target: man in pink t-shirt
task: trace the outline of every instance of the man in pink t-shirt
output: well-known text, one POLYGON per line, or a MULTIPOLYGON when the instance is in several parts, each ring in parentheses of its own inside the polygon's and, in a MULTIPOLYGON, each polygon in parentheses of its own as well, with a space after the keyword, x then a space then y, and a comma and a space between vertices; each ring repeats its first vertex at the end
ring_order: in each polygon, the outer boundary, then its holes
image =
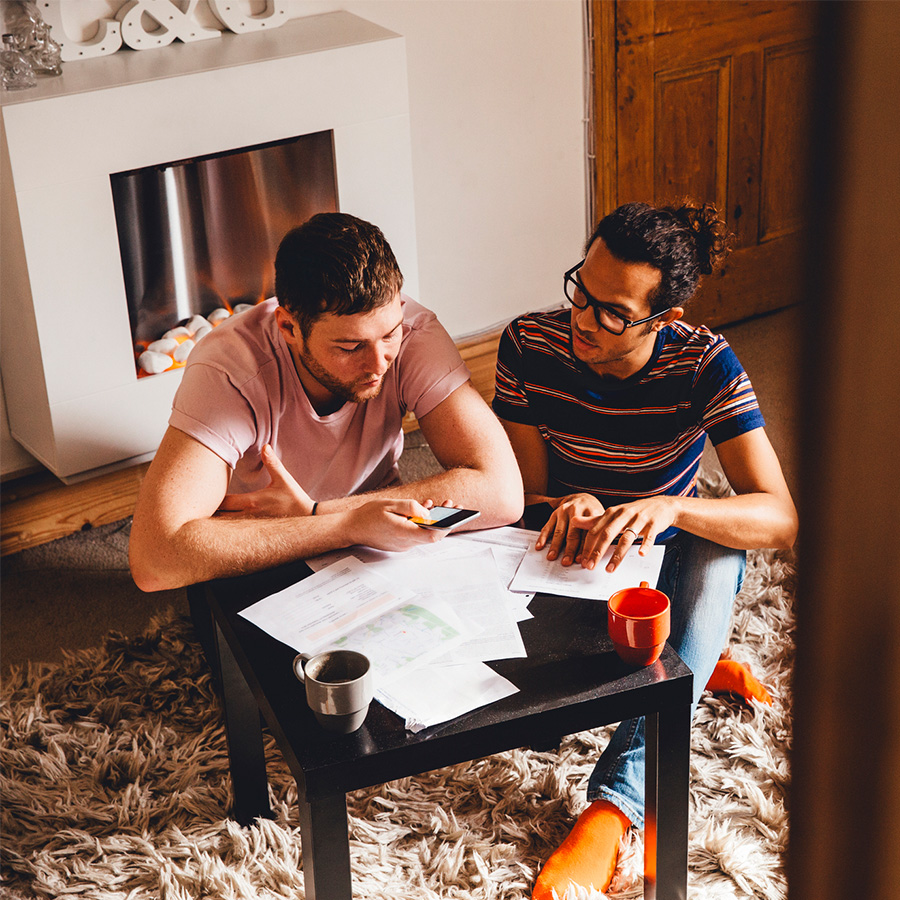
POLYGON ((133 520, 129 558, 134 580, 142 590, 161 590, 268 567, 358 543, 396 551, 438 539, 435 532, 419 528, 406 517, 426 514, 426 506, 443 503, 481 510, 478 527, 508 524, 521 516, 524 495, 518 467, 503 429, 472 385, 455 345, 432 313, 401 293, 402 277, 392 252, 379 228, 345 213, 319 214, 284 237, 275 260, 277 297, 231 318, 205 337, 192 353, 174 402, 169 426, 143 484, 133 520), (400 485, 396 465, 403 445, 401 421, 412 410, 443 472, 411 484, 400 485))

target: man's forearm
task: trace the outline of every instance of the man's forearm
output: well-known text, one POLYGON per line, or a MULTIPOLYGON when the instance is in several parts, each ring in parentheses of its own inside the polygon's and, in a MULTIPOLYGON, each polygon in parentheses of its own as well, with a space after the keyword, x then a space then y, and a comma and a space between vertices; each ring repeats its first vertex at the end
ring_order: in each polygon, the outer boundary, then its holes
POLYGON ((171 534, 151 536, 133 533, 130 548, 132 568, 136 583, 142 590, 151 591, 176 588, 189 584, 256 571, 346 546, 351 543, 345 515, 338 514, 320 517, 252 518, 211 517, 187 521, 171 534))
POLYGON ((486 472, 476 468, 456 467, 413 482, 387 487, 364 494, 320 502, 317 509, 318 514, 351 510, 372 499, 385 498, 411 498, 423 503, 429 500, 438 506, 448 501, 460 507, 480 510, 481 516, 468 527, 474 529, 501 526, 518 520, 522 513, 522 494, 517 472, 502 473, 486 472))
POLYGON ((701 498, 695 497, 671 498, 677 507, 673 524, 684 530, 722 545, 738 549, 773 548, 790 548, 794 544, 797 534, 797 518, 792 504, 786 504, 777 497, 764 493, 751 493, 722 498, 701 498))

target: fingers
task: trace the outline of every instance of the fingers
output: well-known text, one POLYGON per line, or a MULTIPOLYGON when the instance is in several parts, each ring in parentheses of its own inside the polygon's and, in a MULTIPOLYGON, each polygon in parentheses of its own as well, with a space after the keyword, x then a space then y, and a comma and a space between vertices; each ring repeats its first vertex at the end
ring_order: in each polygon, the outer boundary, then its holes
MULTIPOLYGON (((583 531, 574 525, 577 517, 572 515, 572 508, 569 503, 558 507, 551 515, 536 541, 535 548, 539 551, 549 544, 547 559, 551 561, 561 556, 561 564, 565 566, 571 565, 578 557, 583 537, 583 531)), ((582 524, 582 529, 590 526, 582 524)), ((594 519, 588 519, 589 524, 594 519)))
POLYGON ((593 570, 609 548, 614 547, 605 571, 612 572, 617 568, 633 544, 644 537, 640 534, 638 523, 624 517, 616 512, 611 512, 598 519, 590 517, 574 517, 572 522, 573 526, 587 529, 583 542, 580 560, 582 567, 593 570))
POLYGON ((428 518, 428 511, 431 507, 421 503, 411 498, 395 499, 380 501, 372 501, 377 505, 382 506, 385 511, 407 518, 413 516, 428 518))
POLYGON ((561 564, 564 566, 569 566, 575 561, 578 556, 585 532, 577 528, 574 524, 575 518, 569 519, 569 525, 566 536, 565 546, 562 555, 561 564))
POLYGON ((378 549, 401 551, 420 544, 437 542, 443 538, 445 534, 443 530, 421 528, 408 518, 414 516, 428 518, 428 511, 424 505, 413 499, 372 500, 352 512, 348 518, 348 526, 352 533, 353 542, 367 545, 378 549))
POLYGON ((540 550, 549 543, 549 549, 547 555, 547 560, 555 560, 559 555, 560 550, 563 546, 568 534, 568 517, 562 515, 558 510, 553 513, 542 531, 536 544, 536 549, 540 550))
POLYGON ((550 538, 556 526, 556 522, 558 514, 554 511, 541 531, 535 545, 535 549, 540 550, 542 549, 550 538))
POLYGON ((608 525, 603 516, 599 518, 587 516, 583 517, 577 516, 573 518, 573 526, 585 529, 579 560, 583 568, 593 569, 599 560, 609 547, 612 538, 608 536, 608 525))
POLYGON ((619 565, 635 542, 638 536, 636 531, 631 528, 626 528, 621 533, 616 544, 609 562, 606 567, 606 572, 613 572, 619 565))
POLYGON ((638 553, 642 556, 646 555, 647 549, 655 544, 659 529, 655 527, 652 523, 648 523, 641 534, 642 540, 638 553))
POLYGON ((262 449, 261 456, 263 462, 272 480, 283 483, 287 481, 293 482, 294 480, 289 474, 280 459, 269 444, 265 444, 262 449))
MULTIPOLYGON (((640 533, 638 523, 623 526, 618 523, 609 523, 601 527, 596 527, 587 533, 582 552, 581 563, 584 568, 593 569, 608 550, 613 548, 605 568, 607 572, 614 572, 635 544, 639 546, 642 556, 646 552, 644 547, 651 546, 655 538, 655 533, 640 533)), ((646 532, 650 532, 649 526, 646 532)))

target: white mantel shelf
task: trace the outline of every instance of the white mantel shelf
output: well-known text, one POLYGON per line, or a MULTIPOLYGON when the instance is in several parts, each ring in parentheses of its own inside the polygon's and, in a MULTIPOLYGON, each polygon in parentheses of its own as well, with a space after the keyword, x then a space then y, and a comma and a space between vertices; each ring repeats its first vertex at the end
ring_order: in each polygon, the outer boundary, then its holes
POLYGON ((240 35, 225 31, 221 37, 190 43, 175 42, 163 48, 135 51, 125 47, 112 55, 63 63, 61 77, 39 77, 35 88, 0 93, 0 106, 4 107, 128 85, 224 69, 399 37, 393 32, 345 11, 337 11, 291 20, 276 29, 240 35))

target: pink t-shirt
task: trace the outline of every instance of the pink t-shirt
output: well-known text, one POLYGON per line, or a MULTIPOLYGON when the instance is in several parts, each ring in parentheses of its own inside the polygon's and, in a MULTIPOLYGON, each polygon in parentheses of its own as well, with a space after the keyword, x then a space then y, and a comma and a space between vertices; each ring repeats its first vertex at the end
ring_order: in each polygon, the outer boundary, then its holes
POLYGON ((469 373, 453 341, 432 312, 403 295, 403 335, 400 349, 377 398, 361 403, 348 402, 331 415, 318 416, 299 380, 288 347, 278 332, 274 312, 278 302, 272 298, 222 323, 193 349, 174 400, 169 423, 219 455, 233 470, 229 492, 238 493, 267 487, 270 479, 261 461, 261 448, 269 442, 292 475, 313 499, 320 501, 380 488, 398 478, 397 461, 403 449, 402 419, 407 409, 422 418, 469 379, 469 373))

